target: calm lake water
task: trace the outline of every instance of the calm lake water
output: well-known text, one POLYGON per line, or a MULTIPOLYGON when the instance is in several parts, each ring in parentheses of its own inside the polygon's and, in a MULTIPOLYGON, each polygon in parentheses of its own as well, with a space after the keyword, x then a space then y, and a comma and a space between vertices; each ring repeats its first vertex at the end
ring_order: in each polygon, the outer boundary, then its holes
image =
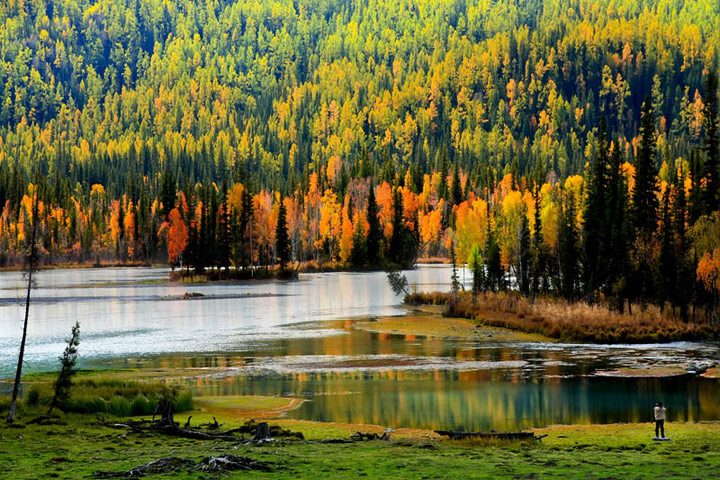
MULTIPOLYGON (((596 372, 620 367, 665 366, 720 359, 719 344, 680 343, 660 345, 614 346, 516 342, 495 338, 480 340, 455 340, 369 333, 352 329, 353 319, 405 314, 399 299, 388 290, 384 273, 335 273, 302 275, 298 282, 187 285, 167 283, 168 269, 122 269, 56 270, 39 273, 33 298, 24 371, 56 370, 65 339, 76 319, 82 323, 81 357, 83 367, 188 368, 186 383, 199 395, 257 394, 298 396, 309 400, 287 415, 293 418, 328 421, 371 423, 394 427, 493 429, 511 429, 560 423, 600 423, 649 420, 650 407, 659 398, 667 403, 671 420, 720 420, 720 381, 691 375, 659 379, 621 379, 596 376, 596 372), (189 292, 202 293, 202 298, 182 299, 189 292)), ((0 379, 14 375, 23 312, 24 280, 19 272, 0 273, 0 379)), ((422 266, 406 275, 419 290, 449 290, 450 269, 444 266, 422 266)))

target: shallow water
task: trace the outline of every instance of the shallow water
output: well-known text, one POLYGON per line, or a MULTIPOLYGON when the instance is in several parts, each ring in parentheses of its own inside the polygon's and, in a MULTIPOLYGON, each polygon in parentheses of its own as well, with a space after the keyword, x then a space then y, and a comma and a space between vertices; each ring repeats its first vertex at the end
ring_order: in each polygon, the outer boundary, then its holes
MULTIPOLYGON (((71 325, 78 318, 82 328, 81 357, 84 366, 115 368, 124 367, 188 369, 188 378, 182 380, 199 395, 257 394, 299 396, 308 400, 298 409, 288 413, 291 418, 425 428, 511 429, 560 423, 600 423, 649 420, 649 407, 659 398, 668 404, 670 421, 720 420, 720 381, 691 375, 659 379, 625 379, 597 377, 595 372, 623 367, 672 366, 720 358, 718 344, 680 343, 661 345, 610 346, 511 342, 498 337, 480 340, 457 340, 371 333, 354 329, 352 319, 405 314, 399 300, 388 291, 383 273, 338 273, 303 275, 298 282, 184 285, 167 283, 167 269, 101 269, 97 270, 59 270, 40 273, 31 314, 26 372, 54 369, 71 325), (186 292, 202 293, 204 297, 182 300, 186 292)), ((18 272, 0 274, 0 378, 13 375, 22 315, 22 277, 18 272)), ((410 283, 428 291, 449 287, 450 270, 443 266, 424 266, 407 273, 410 283)))
MULTIPOLYGON (((167 282, 169 269, 106 268, 102 269, 52 270, 36 273, 37 287, 33 291, 26 355, 27 371, 52 369, 74 322, 81 322, 82 339, 81 354, 84 362, 118 357, 177 352, 235 352, 247 350, 261 340, 299 336, 322 336, 328 333, 321 330, 304 331, 282 328, 293 323, 361 317, 404 314, 399 301, 387 288, 384 273, 335 273, 302 275, 301 281, 264 283, 252 282, 228 284, 212 283, 188 285, 167 282), (201 293, 204 297, 183 300, 183 295, 190 292, 201 293)), ((24 311, 25 281, 20 272, 1 272, 0 277, 0 378, 12 375, 20 337, 24 311)), ((437 283, 445 281, 448 269, 429 267, 407 273, 410 282, 422 288, 435 289, 437 283)))

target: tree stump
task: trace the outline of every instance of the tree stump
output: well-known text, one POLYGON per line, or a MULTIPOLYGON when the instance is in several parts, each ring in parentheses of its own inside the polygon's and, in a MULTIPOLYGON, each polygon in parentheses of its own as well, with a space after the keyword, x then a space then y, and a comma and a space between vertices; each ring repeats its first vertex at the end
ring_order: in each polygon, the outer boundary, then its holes
POLYGON ((261 422, 256 425, 255 433, 252 439, 252 442, 262 442, 271 440, 270 431, 269 426, 267 422, 261 422))

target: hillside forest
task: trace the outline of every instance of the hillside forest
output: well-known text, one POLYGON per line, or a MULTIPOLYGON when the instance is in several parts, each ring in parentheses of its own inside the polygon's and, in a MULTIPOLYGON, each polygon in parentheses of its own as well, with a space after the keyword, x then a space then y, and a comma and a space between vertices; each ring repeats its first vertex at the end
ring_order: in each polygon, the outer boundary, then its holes
POLYGON ((243 270, 310 263, 358 268, 409 267, 419 258, 451 258, 470 266, 475 290, 517 289, 524 294, 602 301, 621 311, 629 302, 668 304, 686 320, 697 308, 717 320, 720 288, 720 159, 717 85, 720 3, 708 0, 419 0, 7 0, 0 5, 0 266, 21 266, 28 250, 29 231, 36 229, 42 263, 161 262, 191 270, 243 270))

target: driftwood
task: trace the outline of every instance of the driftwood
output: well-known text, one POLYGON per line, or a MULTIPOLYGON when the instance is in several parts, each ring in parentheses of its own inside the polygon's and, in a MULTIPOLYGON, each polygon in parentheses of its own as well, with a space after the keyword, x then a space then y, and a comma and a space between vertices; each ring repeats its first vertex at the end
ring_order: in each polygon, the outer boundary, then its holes
POLYGON ((175 457, 166 457, 143 464, 126 471, 120 472, 108 472, 98 471, 94 474, 96 478, 133 478, 142 477, 149 474, 158 474, 174 472, 178 470, 192 467, 196 464, 191 460, 175 457))
MULTIPOLYGON (((200 424, 196 427, 200 428, 202 427, 206 427, 210 430, 218 430, 222 425, 223 427, 224 423, 220 424, 219 424, 217 420, 214 416, 213 418, 213 422, 203 423, 205 424, 200 424)), ((192 417, 188 418, 188 424, 189 424, 189 420, 192 417)), ((189 425, 188 426, 189 429, 189 425)))
POLYGON ((224 472, 242 470, 272 471, 271 464, 254 460, 250 458, 237 456, 230 454, 222 454, 218 456, 207 457, 197 462, 192 460, 175 457, 166 457, 143 464, 126 471, 116 472, 107 472, 99 471, 95 473, 95 478, 132 478, 176 472, 180 470, 206 472, 224 472))
POLYGON ((391 437, 389 432, 387 431, 380 435, 376 433, 363 433, 358 431, 349 438, 354 441, 380 440, 386 441, 390 441, 391 437))
POLYGON ((163 417, 159 419, 148 420, 130 421, 123 423, 105 424, 113 428, 124 428, 133 433, 154 432, 185 438, 200 440, 219 440, 259 444, 271 441, 276 437, 290 437, 303 440, 305 436, 300 432, 292 432, 277 426, 269 426, 266 422, 256 423, 252 420, 248 421, 242 427, 222 432, 217 430, 224 424, 219 424, 217 420, 213 418, 214 422, 199 425, 195 427, 190 427, 190 417, 181 428, 178 423, 174 421, 172 407, 159 409, 163 417), (250 433, 254 435, 250 440, 246 440, 244 436, 236 436, 237 433, 250 433), (199 430, 203 425, 211 431, 205 432, 199 430))
POLYGON ((272 471, 271 464, 261 461, 257 461, 247 457, 242 457, 229 454, 222 454, 218 456, 208 457, 198 463, 198 470, 208 472, 218 472, 244 470, 256 470, 268 472, 272 471))
POLYGON ((487 433, 479 432, 453 431, 438 430, 434 432, 443 436, 447 436, 451 439, 456 440, 471 438, 489 440, 539 440, 547 435, 537 436, 531 432, 491 432, 487 433))

